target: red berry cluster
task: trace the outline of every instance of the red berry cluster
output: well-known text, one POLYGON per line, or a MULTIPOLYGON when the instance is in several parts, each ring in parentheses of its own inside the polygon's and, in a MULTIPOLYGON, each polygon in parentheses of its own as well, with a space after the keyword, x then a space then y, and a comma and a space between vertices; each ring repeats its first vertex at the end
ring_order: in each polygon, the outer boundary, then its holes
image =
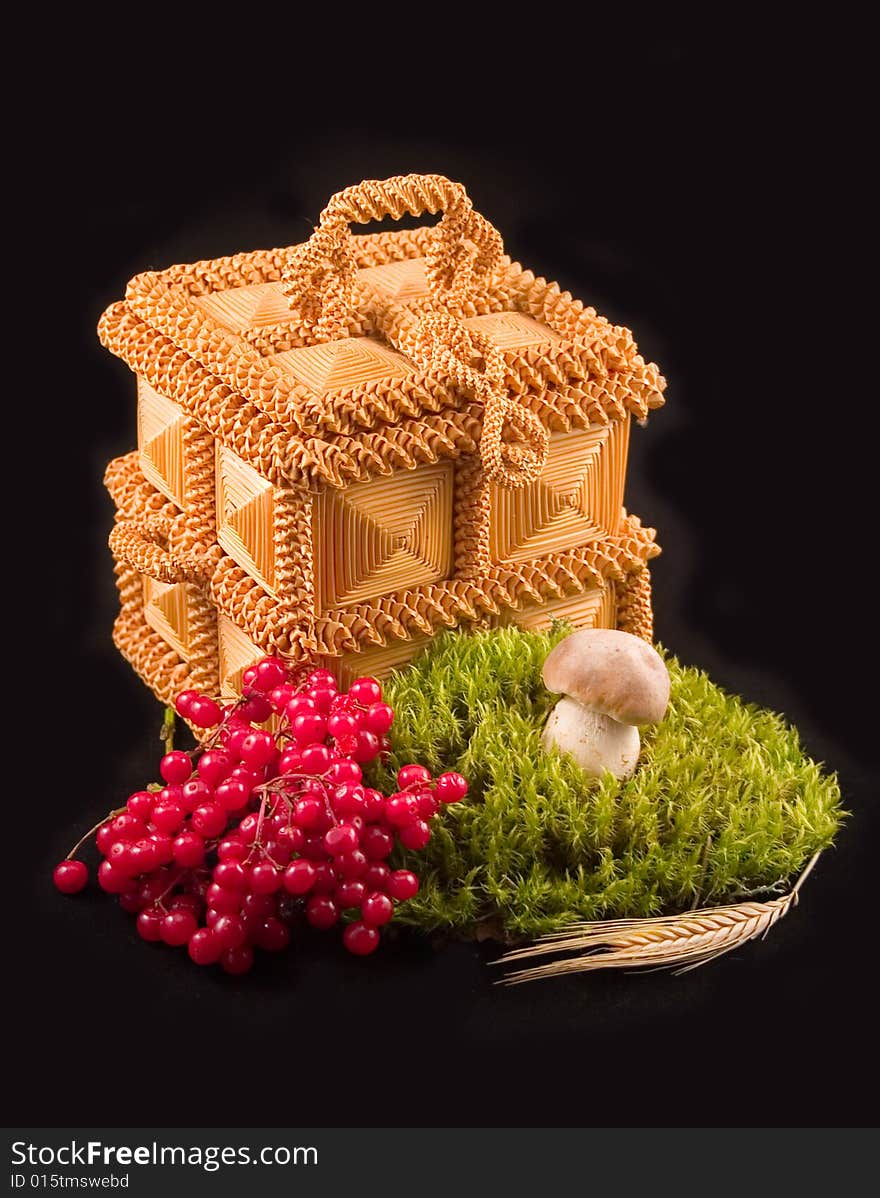
MULTIPOLYGON (((219 962, 228 973, 239 974, 251 969, 255 947, 278 952, 289 944, 291 925, 302 915, 311 926, 326 930, 339 922, 344 912, 358 914, 344 928, 343 942, 350 952, 366 956, 379 946, 379 929, 393 918, 394 904, 411 898, 418 891, 418 877, 408 870, 392 870, 386 862, 397 842, 411 850, 423 849, 431 836, 429 822, 442 804, 460 801, 469 788, 460 773, 444 773, 435 778, 421 765, 405 765, 397 774, 398 790, 388 797, 364 783, 362 767, 387 752, 394 714, 375 678, 359 678, 343 693, 330 672, 319 668, 296 680, 279 659, 266 657, 243 673, 241 699, 224 705, 191 689, 177 696, 176 710, 198 728, 215 729, 203 750, 167 752, 159 764, 164 786, 131 794, 125 806, 96 829, 95 841, 103 859, 98 870, 98 884, 137 918, 138 933, 146 940, 187 947, 191 959, 202 966, 219 962), (274 716, 278 727, 274 733, 258 727, 274 716)), ((85 864, 69 858, 55 869, 55 885, 65 894, 77 893, 87 882, 85 864)))

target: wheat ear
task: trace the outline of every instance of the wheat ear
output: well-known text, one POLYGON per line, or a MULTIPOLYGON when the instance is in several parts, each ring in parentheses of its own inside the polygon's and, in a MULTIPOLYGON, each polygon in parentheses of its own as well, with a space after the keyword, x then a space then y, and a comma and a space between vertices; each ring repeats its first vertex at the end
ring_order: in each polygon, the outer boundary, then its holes
POLYGON ((505 954, 497 963, 508 965, 539 956, 562 953, 575 954, 566 958, 518 970, 499 980, 506 985, 572 973, 626 967, 633 969, 682 967, 678 972, 684 972, 735 949, 749 940, 766 933, 797 903, 799 891, 821 854, 816 852, 789 893, 775 900, 704 909, 666 917, 576 923, 563 932, 544 937, 534 944, 505 954))

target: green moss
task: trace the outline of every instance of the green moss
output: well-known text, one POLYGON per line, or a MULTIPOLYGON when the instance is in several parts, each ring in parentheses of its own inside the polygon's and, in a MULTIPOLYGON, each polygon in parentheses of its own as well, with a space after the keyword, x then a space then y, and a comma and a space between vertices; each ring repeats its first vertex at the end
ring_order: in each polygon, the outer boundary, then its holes
POLYGON ((434 835, 426 851, 410 859, 422 877, 421 894, 401 909, 398 919, 426 930, 445 928, 468 934, 485 921, 510 937, 552 932, 571 920, 645 916, 728 902, 784 888, 817 849, 830 846, 843 818, 837 781, 804 755, 796 732, 778 716, 724 693, 703 674, 666 655, 672 681, 670 710, 659 728, 644 731, 642 756, 636 776, 627 782, 586 780, 569 758, 539 749, 540 730, 556 699, 543 688, 540 673, 545 654, 569 629, 557 625, 548 633, 529 633, 514 628, 439 636, 411 666, 390 678, 385 691, 396 712, 391 768, 412 760, 425 763, 433 770, 458 769, 472 786, 465 802, 446 808, 434 822, 434 835))

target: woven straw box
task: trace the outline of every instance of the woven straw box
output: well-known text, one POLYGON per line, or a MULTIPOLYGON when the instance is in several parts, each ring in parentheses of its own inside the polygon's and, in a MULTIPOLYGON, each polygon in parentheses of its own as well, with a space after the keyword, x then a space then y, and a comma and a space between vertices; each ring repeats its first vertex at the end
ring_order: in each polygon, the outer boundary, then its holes
POLYGON ((365 182, 332 198, 310 240, 301 246, 243 254, 139 275, 99 322, 102 343, 127 363, 137 377, 138 450, 110 463, 105 478, 118 512, 111 538, 121 603, 114 641, 145 681, 165 702, 186 685, 232 695, 246 666, 267 651, 328 665, 345 681, 363 673, 381 676, 411 658, 437 630, 462 624, 511 621, 534 628, 555 617, 652 636, 648 561, 659 552, 654 533, 623 507, 630 424, 663 403, 664 379, 638 352, 632 335, 504 255, 500 235, 473 208, 462 186, 436 175, 365 182), (443 214, 432 228, 354 236, 349 226, 406 214, 443 214))

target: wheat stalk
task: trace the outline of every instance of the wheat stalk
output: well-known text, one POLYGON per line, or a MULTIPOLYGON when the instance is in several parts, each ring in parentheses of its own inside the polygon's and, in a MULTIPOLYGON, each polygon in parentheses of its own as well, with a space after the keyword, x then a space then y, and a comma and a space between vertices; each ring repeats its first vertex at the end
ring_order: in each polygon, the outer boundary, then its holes
POLYGON ((633 969, 683 967, 677 972, 685 972, 735 949, 749 940, 766 933, 797 903, 799 891, 821 854, 816 852, 789 893, 773 901, 755 902, 692 911, 684 914, 654 918, 588 922, 576 924, 562 932, 543 937, 535 944, 506 953, 497 963, 507 965, 539 956, 563 952, 576 954, 568 958, 518 970, 500 980, 506 985, 566 974, 624 967, 633 969))

